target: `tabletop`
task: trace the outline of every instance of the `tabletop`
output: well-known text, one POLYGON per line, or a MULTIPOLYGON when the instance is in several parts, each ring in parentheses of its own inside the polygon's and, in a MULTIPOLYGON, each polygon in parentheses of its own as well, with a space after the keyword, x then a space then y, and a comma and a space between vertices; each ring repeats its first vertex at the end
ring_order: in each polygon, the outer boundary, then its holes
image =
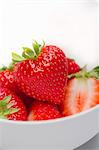
POLYGON ((80 147, 74 150, 99 150, 99 134, 97 135, 85 144, 80 147))

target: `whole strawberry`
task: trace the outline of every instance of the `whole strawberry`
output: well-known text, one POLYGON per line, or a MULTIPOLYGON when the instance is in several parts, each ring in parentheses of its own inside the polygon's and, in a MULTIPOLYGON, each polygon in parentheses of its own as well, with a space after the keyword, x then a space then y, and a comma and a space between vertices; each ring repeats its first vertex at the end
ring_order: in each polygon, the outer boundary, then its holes
POLYGON ((13 70, 8 69, 10 68, 4 67, 0 69, 0 87, 3 87, 8 88, 21 98, 25 105, 27 109, 29 109, 33 100, 34 99, 26 95, 22 92, 20 90, 16 84, 14 80, 13 74, 13 70))
POLYGON ((31 109, 30 113, 28 117, 29 122, 30 121, 35 120, 45 120, 54 119, 62 117, 62 116, 56 106, 54 106, 45 102, 42 102, 34 101, 32 106, 31 109))
POLYGON ((1 86, 11 88, 13 89, 13 84, 14 80, 12 71, 7 69, 7 67, 2 67, 0 70, 0 88, 1 86))
POLYGON ((0 118, 4 119, 13 120, 20 120, 25 121, 27 118, 27 112, 25 107, 23 103, 19 97, 17 96, 7 88, 2 87, 2 89, 0 86, 0 118))
POLYGON ((70 75, 69 78, 73 78, 68 81, 68 84, 66 88, 66 93, 65 98, 63 102, 63 114, 66 116, 75 114, 81 112, 97 105, 98 103, 99 105, 99 67, 94 68, 92 71, 89 72, 84 69, 82 70, 78 73, 70 75))
POLYGON ((18 86, 25 94, 34 98, 42 101, 46 101, 50 102, 54 104, 60 104, 64 98, 64 92, 67 80, 67 62, 66 57, 62 50, 61 49, 57 47, 52 45, 46 46, 44 45, 42 48, 36 41, 33 45, 34 49, 34 53, 31 49, 25 47, 23 48, 24 50, 22 56, 24 57, 21 57, 14 53, 12 54, 13 58, 13 60, 15 63, 14 73, 14 77, 18 86))
POLYGON ((72 74, 80 71, 80 67, 75 61, 75 60, 68 58, 67 57, 68 69, 68 74, 72 74))
POLYGON ((0 70, 0 87, 4 87, 8 88, 12 91, 16 93, 17 95, 21 95, 21 93, 16 84, 14 78, 13 73, 13 69, 10 68, 15 66, 12 65, 11 63, 10 67, 6 68, 8 67, 2 67, 0 70))

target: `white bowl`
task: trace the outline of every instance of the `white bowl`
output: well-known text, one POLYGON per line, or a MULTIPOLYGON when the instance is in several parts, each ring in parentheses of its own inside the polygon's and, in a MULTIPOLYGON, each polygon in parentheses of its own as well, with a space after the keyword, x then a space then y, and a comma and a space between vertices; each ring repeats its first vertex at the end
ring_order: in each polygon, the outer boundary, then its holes
POLYGON ((3 150, 12 150, 16 149, 20 150, 24 149, 33 150, 56 150, 54 149, 61 150, 72 150, 75 148, 76 148, 86 142, 94 136, 99 132, 99 106, 97 106, 93 108, 79 114, 63 118, 54 120, 47 121, 23 122, 14 121, 0 120, 0 148, 3 150))
MULTIPOLYGON (((19 47, 29 45, 33 38, 40 39, 45 39, 50 43, 57 44, 63 48, 65 53, 74 58, 82 65, 84 64, 89 64, 89 68, 96 65, 99 61, 99 57, 97 47, 97 11, 97 5, 95 1, 83 0, 88 2, 86 3, 78 3, 80 0, 76 3, 73 2, 69 3, 70 0, 56 0, 52 1, 46 0, 47 2, 45 3, 40 0, 37 1, 33 0, 10 0, 5 2, 1 10, 3 15, 2 19, 2 23, 0 27, 2 37, 0 41, 0 63, 8 64, 10 56, 10 51, 14 51, 12 50, 17 48, 20 53, 19 47)), ((90 139, 99 132, 99 106, 95 107, 82 113, 72 116, 60 119, 52 120, 48 121, 30 122, 17 122, 4 120, 0 120, 0 148, 4 150, 9 150, 20 149, 45 150, 51 150, 55 149, 60 150, 71 150, 81 145, 90 139)))

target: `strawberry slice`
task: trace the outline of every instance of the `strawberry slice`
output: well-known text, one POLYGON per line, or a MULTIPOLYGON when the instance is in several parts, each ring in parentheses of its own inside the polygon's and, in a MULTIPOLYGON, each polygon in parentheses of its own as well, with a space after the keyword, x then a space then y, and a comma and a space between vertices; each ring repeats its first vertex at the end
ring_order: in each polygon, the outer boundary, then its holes
POLYGON ((63 103, 63 114, 66 116, 75 114, 81 112, 97 105, 98 103, 99 105, 99 79, 98 81, 99 75, 99 67, 96 67, 96 68, 89 72, 86 72, 84 69, 78 73, 74 74, 68 77, 75 77, 71 79, 68 82, 68 86, 66 88, 66 92, 65 99, 63 103))

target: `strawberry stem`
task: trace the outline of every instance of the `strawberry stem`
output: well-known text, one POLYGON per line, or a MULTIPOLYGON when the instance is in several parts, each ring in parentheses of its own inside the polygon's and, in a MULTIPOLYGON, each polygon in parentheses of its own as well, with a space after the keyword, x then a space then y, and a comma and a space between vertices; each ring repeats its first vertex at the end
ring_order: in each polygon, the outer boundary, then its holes
POLYGON ((13 104, 11 103, 10 102, 11 98, 10 94, 8 97, 7 95, 4 99, 0 100, 0 118, 7 118, 8 115, 15 113, 19 111, 19 109, 13 108, 12 109, 13 104))

